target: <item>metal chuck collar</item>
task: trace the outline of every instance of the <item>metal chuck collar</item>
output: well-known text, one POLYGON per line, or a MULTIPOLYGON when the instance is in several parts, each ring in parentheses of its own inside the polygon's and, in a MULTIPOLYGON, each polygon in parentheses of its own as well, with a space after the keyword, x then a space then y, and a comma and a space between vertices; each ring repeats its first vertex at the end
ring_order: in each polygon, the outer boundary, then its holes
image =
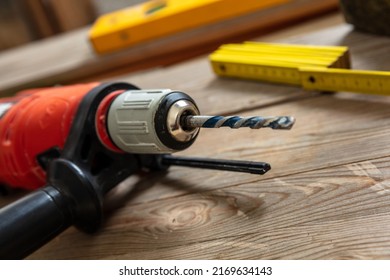
POLYGON ((160 154, 171 153, 185 149, 192 145, 199 132, 199 128, 184 126, 183 121, 186 116, 190 116, 199 115, 199 111, 193 99, 185 93, 168 89, 157 89, 155 90, 130 90, 118 95, 112 103, 108 111, 107 128, 108 132, 113 143, 120 149, 125 152, 131 153, 154 154, 160 154))

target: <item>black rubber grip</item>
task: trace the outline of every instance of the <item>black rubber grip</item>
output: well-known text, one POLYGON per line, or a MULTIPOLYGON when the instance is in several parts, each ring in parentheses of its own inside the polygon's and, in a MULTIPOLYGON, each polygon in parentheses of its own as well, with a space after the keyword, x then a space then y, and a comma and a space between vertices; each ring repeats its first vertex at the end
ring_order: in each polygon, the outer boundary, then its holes
POLYGON ((30 194, 27 196, 15 202, 0 209, 0 259, 21 259, 27 256, 31 253, 36 250, 63 231, 72 224, 72 215, 69 209, 67 200, 58 190, 50 186, 47 186, 30 194))

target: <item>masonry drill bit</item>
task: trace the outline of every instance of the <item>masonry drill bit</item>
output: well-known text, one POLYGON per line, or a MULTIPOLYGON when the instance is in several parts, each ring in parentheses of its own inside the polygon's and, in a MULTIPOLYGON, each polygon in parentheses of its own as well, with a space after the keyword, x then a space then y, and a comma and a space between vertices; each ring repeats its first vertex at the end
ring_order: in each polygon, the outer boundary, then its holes
POLYGON ((206 128, 212 128, 229 127, 235 129, 244 127, 248 127, 252 129, 258 129, 264 127, 268 127, 274 129, 291 129, 294 124, 295 120, 293 117, 289 116, 267 117, 254 116, 250 117, 230 116, 222 117, 224 116, 207 116, 192 115, 184 117, 184 126, 190 128, 195 128, 199 127, 206 128))

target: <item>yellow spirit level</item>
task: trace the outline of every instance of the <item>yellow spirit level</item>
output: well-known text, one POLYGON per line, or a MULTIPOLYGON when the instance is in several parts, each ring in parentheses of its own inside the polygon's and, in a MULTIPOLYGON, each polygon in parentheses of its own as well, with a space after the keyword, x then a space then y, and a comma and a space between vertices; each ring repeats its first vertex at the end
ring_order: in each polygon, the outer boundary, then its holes
POLYGON ((89 34, 89 38, 96 52, 100 54, 108 53, 148 41, 214 23, 233 18, 283 3, 291 1, 289 0, 248 0, 242 1, 228 0, 154 0, 101 16, 92 27, 89 34))

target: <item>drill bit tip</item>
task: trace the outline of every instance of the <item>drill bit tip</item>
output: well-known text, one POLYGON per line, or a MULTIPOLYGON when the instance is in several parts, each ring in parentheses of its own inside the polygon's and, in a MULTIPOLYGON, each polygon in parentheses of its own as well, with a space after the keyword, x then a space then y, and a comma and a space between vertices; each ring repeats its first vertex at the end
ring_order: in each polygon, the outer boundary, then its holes
POLYGON ((235 129, 244 127, 248 127, 252 129, 258 129, 264 127, 268 127, 274 129, 291 129, 295 122, 295 118, 290 116, 265 117, 257 116, 248 117, 232 116, 225 116, 227 117, 219 116, 186 116, 184 122, 185 126, 189 128, 203 127, 204 128, 212 128, 229 127, 235 129))

